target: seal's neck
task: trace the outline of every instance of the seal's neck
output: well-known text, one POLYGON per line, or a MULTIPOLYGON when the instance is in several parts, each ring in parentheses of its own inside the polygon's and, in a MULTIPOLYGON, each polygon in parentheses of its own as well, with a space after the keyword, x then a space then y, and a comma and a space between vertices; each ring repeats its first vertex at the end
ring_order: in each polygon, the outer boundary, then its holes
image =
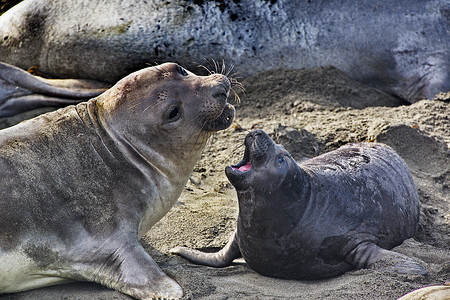
POLYGON ((310 180, 308 175, 299 166, 295 173, 290 173, 281 185, 277 187, 272 187, 268 190, 264 189, 260 186, 253 186, 245 191, 238 191, 239 209, 239 218, 240 226, 249 230, 259 230, 262 232, 268 231, 285 232, 290 232, 300 220, 305 213, 309 204, 310 192, 310 180))
POLYGON ((91 134, 97 136, 93 139, 93 143, 97 143, 96 149, 98 154, 119 166, 124 164, 138 171, 144 179, 146 187, 152 186, 152 194, 142 195, 141 203, 145 203, 140 214, 141 220, 139 226, 139 236, 145 234, 159 219, 163 217, 174 204, 180 195, 200 155, 200 151, 191 154, 189 158, 184 159, 183 154, 178 158, 180 163, 175 162, 163 155, 166 153, 161 153, 151 148, 151 143, 146 143, 132 142, 120 132, 116 132, 102 117, 96 105, 96 99, 93 99, 88 102, 81 104, 77 107, 79 114, 91 134))

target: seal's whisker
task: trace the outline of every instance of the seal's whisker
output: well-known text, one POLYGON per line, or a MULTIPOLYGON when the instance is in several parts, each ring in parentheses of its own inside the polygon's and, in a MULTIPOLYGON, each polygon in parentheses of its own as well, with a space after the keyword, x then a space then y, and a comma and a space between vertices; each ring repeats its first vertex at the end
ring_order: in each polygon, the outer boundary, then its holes
MULTIPOLYGON (((192 128, 192 132, 189 136, 187 140, 188 142, 191 139, 196 132, 195 128, 196 128, 201 124, 202 120, 199 120, 201 119, 197 117, 197 120, 194 120, 193 124, 191 125, 193 129, 192 128)), ((207 121, 206 119, 205 123, 201 126, 199 126, 200 130, 200 134, 202 130, 205 125, 207 121)), ((189 127, 188 129, 190 129, 189 127)))
POLYGON ((233 71, 234 67, 234 65, 232 64, 228 71, 224 74, 226 77, 230 77, 230 73, 233 71))
POLYGON ((219 73, 218 72, 219 67, 217 62, 213 59, 212 60, 214 64, 215 69, 215 73, 219 73))
POLYGON ((226 68, 225 63, 223 58, 222 61, 222 65, 220 74, 224 75, 224 74, 226 70, 226 68))
POLYGON ((240 76, 236 76, 239 75, 240 72, 238 71, 234 71, 236 72, 230 73, 229 77, 231 77, 237 79, 241 79, 244 77, 240 76))
POLYGON ((154 104, 149 106, 143 110, 143 114, 147 109, 152 108, 153 108, 162 103, 164 102, 162 101, 158 101, 158 102, 154 104))
MULTIPOLYGON (((192 147, 189 153, 190 155, 195 149, 195 147, 199 144, 197 144, 199 140, 200 136, 201 136, 206 133, 205 131, 201 130, 200 130, 199 134, 198 134, 196 139, 192 146, 192 147)), ((198 146, 202 147, 202 144, 203 142, 198 146)))
MULTIPOLYGON (((214 67, 213 63, 207 58, 205 58, 205 60, 207 63, 209 65, 213 67, 214 67)), ((214 71, 211 70, 207 67, 204 68, 209 72, 209 76, 210 75, 214 74, 214 71)))
POLYGON ((145 62, 145 66, 146 65, 153 67, 157 66, 160 64, 154 61, 153 63, 147 62, 145 62))
POLYGON ((203 65, 198 65, 199 68, 202 68, 206 70, 209 74, 210 75, 212 75, 214 73, 208 69, 208 68, 203 65))
POLYGON ((244 147, 245 145, 245 143, 243 142, 241 143, 232 150, 232 153, 236 153, 234 152, 240 148, 244 147))
POLYGON ((236 79, 232 78, 230 78, 230 80, 232 87, 234 86, 238 88, 244 93, 245 93, 245 89, 242 83, 238 82, 236 79))
POLYGON ((208 143, 213 143, 214 139, 215 139, 218 132, 210 132, 210 134, 209 138, 208 143))
MULTIPOLYGON (((206 140, 209 139, 208 132, 206 132, 205 133, 204 128, 208 122, 212 121, 215 118, 207 118, 203 123, 200 129, 200 131, 193 145, 193 147, 189 153, 190 153, 194 150, 196 145, 197 145, 199 139, 202 134, 206 134, 207 138, 206 140)), ((199 144, 201 145, 205 142, 203 141, 199 144)))
POLYGON ((160 73, 158 74, 162 74, 167 72, 167 71, 163 69, 161 65, 158 64, 154 66, 154 69, 160 73))
POLYGON ((207 144, 209 140, 212 135, 212 133, 210 132, 204 132, 201 142, 201 143, 197 146, 202 147, 202 145, 206 145, 207 144))
POLYGON ((244 89, 244 87, 242 83, 238 81, 236 77, 229 77, 232 84, 235 85, 239 86, 244 89))
POLYGON ((140 105, 145 104, 146 100, 152 97, 156 97, 158 95, 156 94, 149 94, 151 95, 147 95, 144 97, 139 98, 135 99, 133 99, 129 102, 135 103, 133 102, 140 102, 136 104, 130 107, 130 108, 134 108, 140 105))
POLYGON ((234 101, 238 103, 242 102, 241 101, 240 97, 239 96, 233 88, 231 88, 231 90, 233 93, 234 97, 234 101))
MULTIPOLYGON (((195 128, 193 128, 192 132, 189 136, 187 140, 188 141, 190 141, 192 137, 196 134, 196 132, 195 128)), ((201 133, 201 129, 200 131, 199 135, 201 133)))

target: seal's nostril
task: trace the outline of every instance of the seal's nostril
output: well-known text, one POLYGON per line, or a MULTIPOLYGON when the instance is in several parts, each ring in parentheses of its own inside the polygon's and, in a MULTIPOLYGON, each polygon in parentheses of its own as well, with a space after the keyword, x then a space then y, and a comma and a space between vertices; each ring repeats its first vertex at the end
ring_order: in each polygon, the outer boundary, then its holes
POLYGON ((221 91, 214 93, 212 96, 215 98, 225 98, 225 100, 228 96, 228 93, 225 91, 221 91))
POLYGON ((257 137, 261 136, 263 133, 263 131, 261 130, 255 130, 253 133, 254 136, 257 137))

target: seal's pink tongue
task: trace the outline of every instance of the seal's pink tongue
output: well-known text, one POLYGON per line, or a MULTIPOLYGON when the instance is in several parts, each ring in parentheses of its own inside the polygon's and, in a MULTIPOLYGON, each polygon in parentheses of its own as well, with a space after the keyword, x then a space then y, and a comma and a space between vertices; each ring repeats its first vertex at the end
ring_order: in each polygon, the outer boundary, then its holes
MULTIPOLYGON (((239 171, 243 172, 247 171, 251 169, 251 164, 249 161, 248 163, 238 168, 239 171)), ((232 168, 235 169, 237 168, 232 168)))

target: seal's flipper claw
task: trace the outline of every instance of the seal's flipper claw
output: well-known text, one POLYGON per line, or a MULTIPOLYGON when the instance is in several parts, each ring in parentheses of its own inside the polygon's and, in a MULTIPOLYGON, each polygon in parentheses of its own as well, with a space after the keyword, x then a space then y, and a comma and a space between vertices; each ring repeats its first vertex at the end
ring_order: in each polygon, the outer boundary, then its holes
POLYGON ((426 269, 410 258, 402 254, 383 249, 372 243, 362 243, 355 248, 346 258, 346 261, 358 268, 369 268, 386 272, 405 274, 409 274, 426 275, 427 273, 426 269))
POLYGON ((381 249, 376 261, 368 266, 370 268, 382 271, 394 273, 407 274, 427 275, 427 270, 422 266, 410 258, 402 254, 387 250, 381 249))
POLYGON ((96 282, 131 296, 137 299, 181 299, 183 295, 182 287, 174 280, 169 277, 160 269, 156 263, 137 241, 134 243, 127 243, 111 253, 111 248, 104 244, 101 246, 110 252, 96 253, 101 256, 108 257, 108 259, 91 260, 88 264, 81 263, 82 267, 75 270, 69 270, 68 276, 76 276, 78 281, 80 276, 86 280, 96 282))
POLYGON ((192 249, 185 247, 177 247, 169 250, 170 253, 179 255, 184 258, 189 260, 197 264, 199 264, 214 267, 224 267, 230 265, 234 259, 242 257, 240 251, 237 240, 235 231, 230 239, 224 248, 217 252, 213 253, 206 253, 198 250, 192 249))
POLYGON ((0 62, 0 117, 5 117, 17 114, 22 112, 40 107, 53 106, 64 106, 85 101, 97 96, 107 89, 110 85, 97 81, 90 80, 62 79, 47 79, 37 76, 32 75, 21 69, 11 65, 0 62))

